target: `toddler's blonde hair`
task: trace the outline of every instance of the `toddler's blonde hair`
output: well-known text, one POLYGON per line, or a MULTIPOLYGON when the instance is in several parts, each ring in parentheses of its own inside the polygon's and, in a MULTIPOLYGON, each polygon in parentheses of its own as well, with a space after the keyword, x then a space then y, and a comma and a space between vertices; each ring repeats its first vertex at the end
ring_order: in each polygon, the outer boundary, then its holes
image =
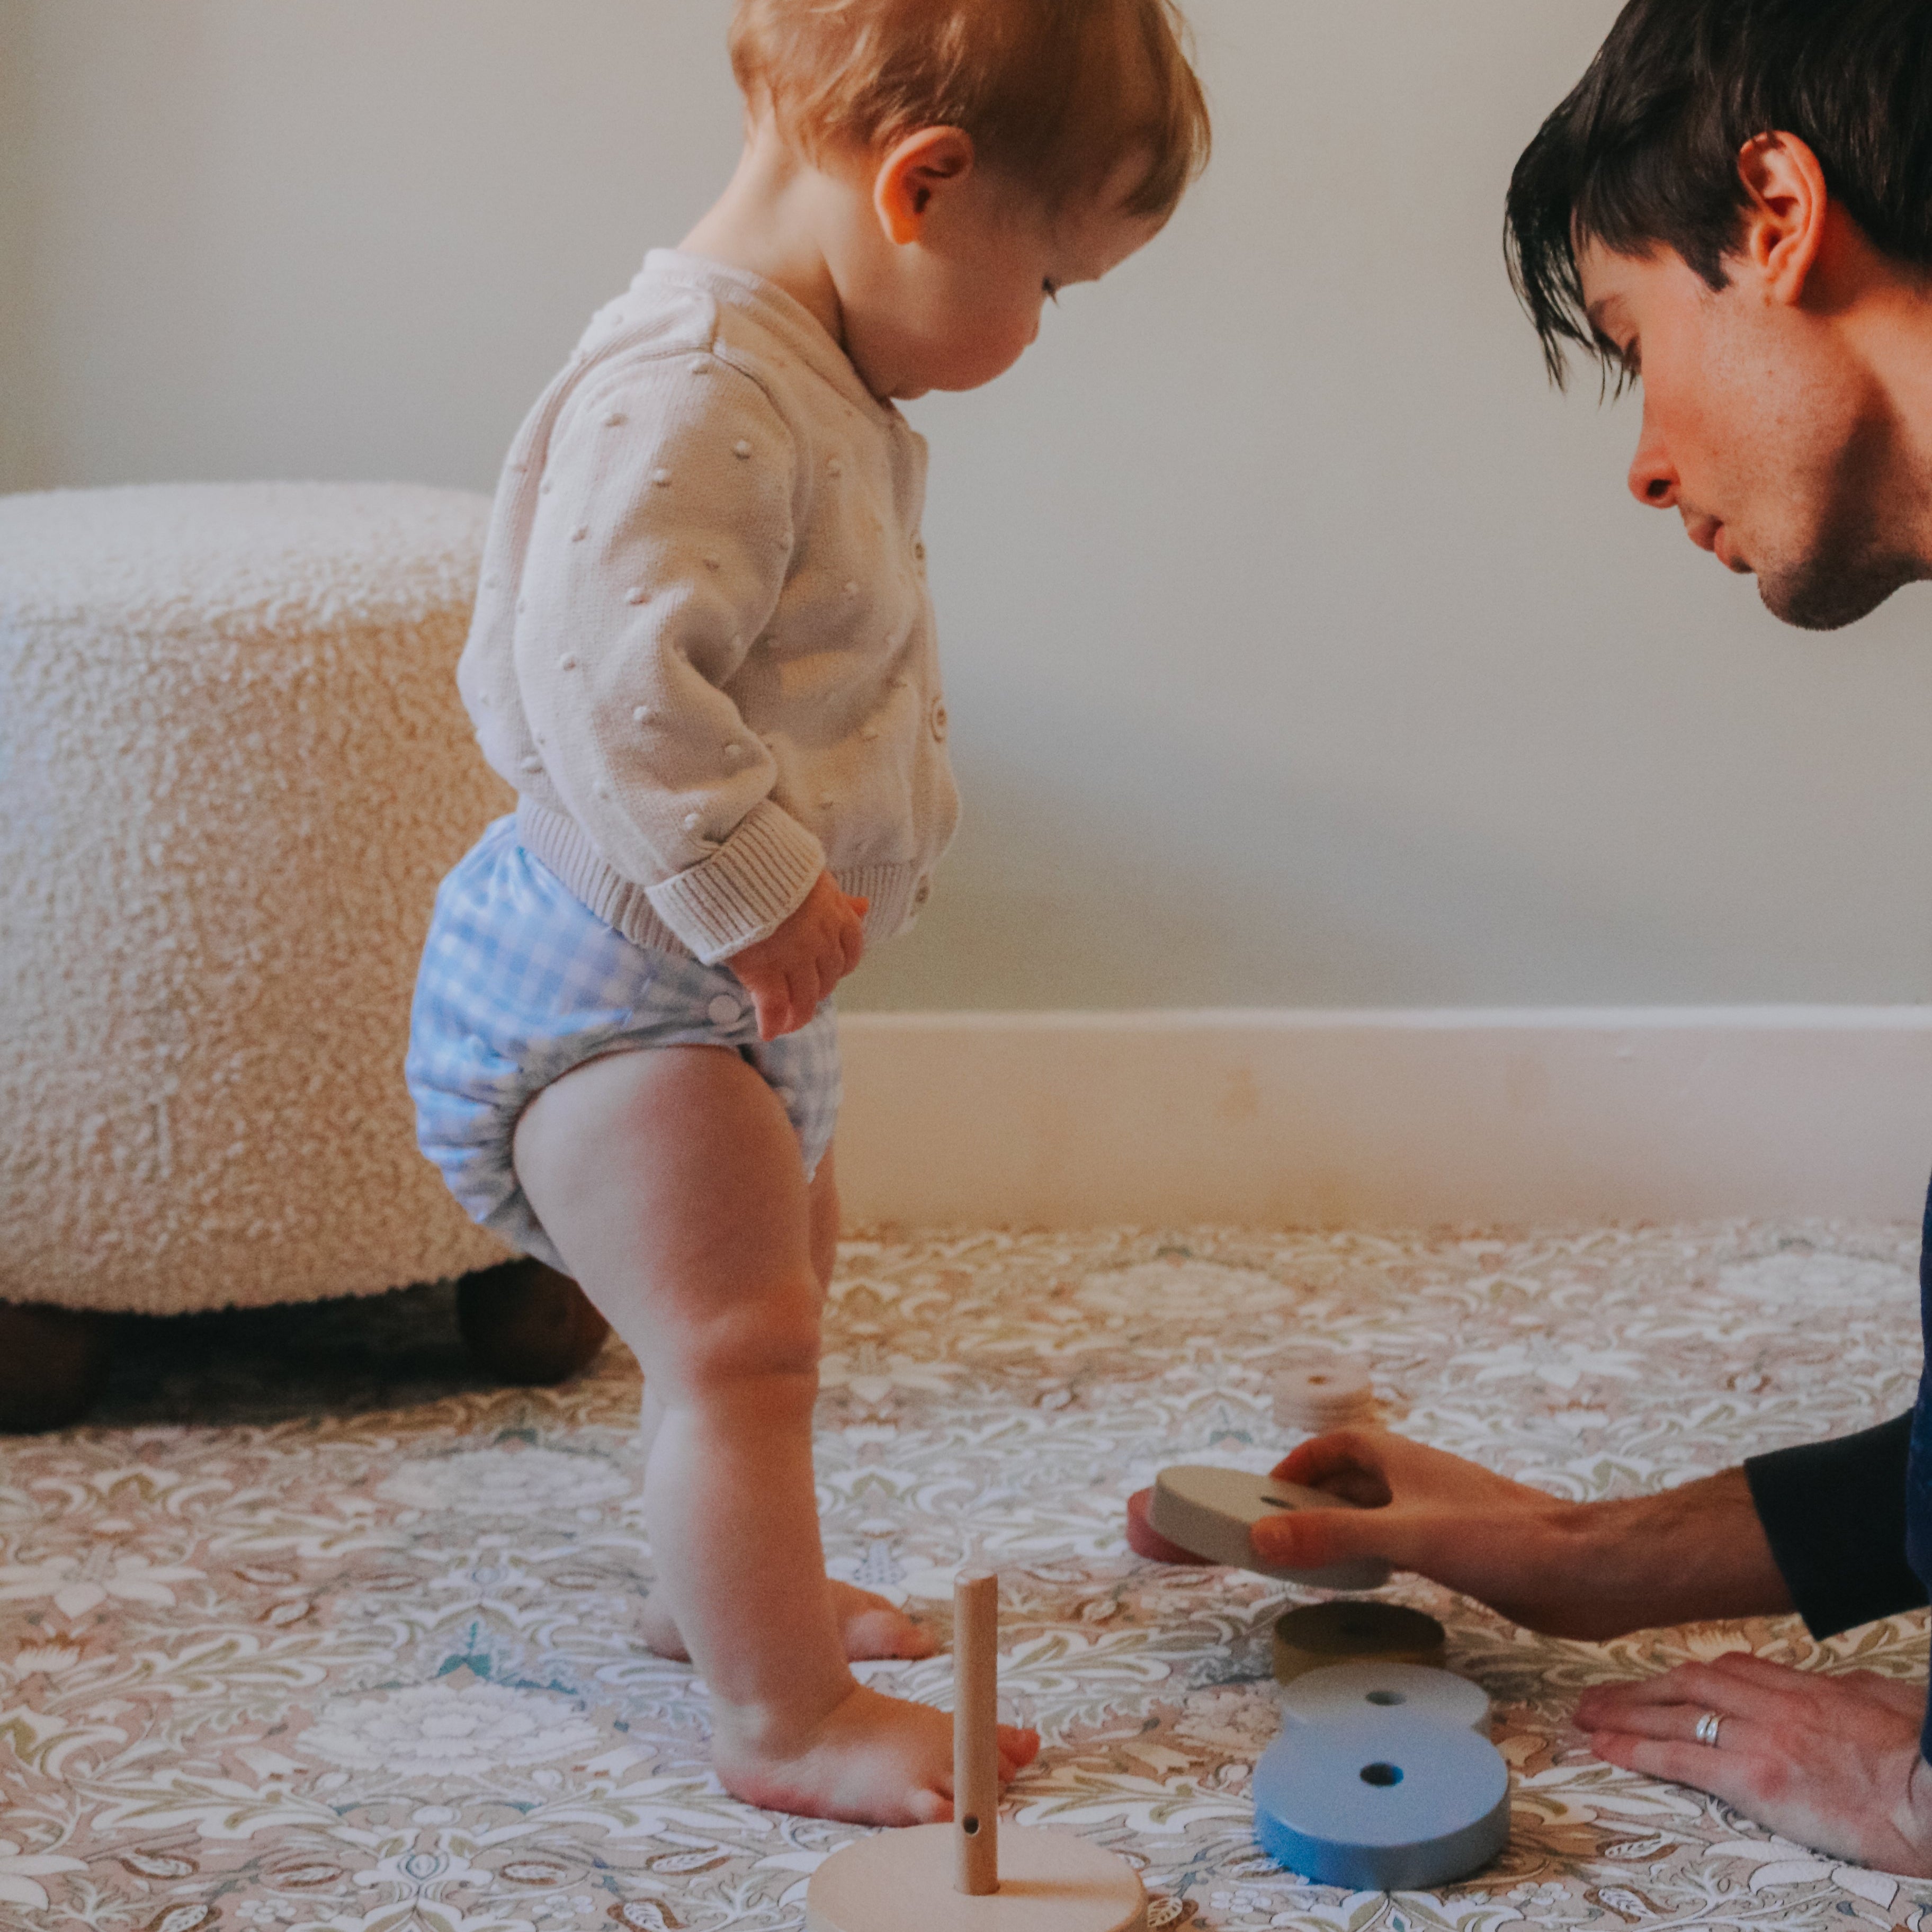
POLYGON ((840 146, 875 152, 926 126, 956 126, 970 136, 986 164, 1022 182, 1057 205, 1106 181, 1128 154, 1144 149, 1148 169, 1124 206, 1132 215, 1166 218, 1207 161, 1211 134, 1204 94, 1188 58, 1185 25, 1174 0, 738 0, 729 42, 734 74, 748 99, 767 98, 782 132, 814 155, 840 146))

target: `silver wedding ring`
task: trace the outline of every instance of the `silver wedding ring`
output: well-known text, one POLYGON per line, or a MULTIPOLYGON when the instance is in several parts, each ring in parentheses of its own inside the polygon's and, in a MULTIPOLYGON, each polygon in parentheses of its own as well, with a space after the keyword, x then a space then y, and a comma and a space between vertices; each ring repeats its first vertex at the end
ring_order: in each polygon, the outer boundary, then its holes
POLYGON ((1719 1713, 1708 1710, 1698 1718, 1694 1732, 1696 1741, 1701 1744, 1714 1748, 1719 1744, 1719 1736, 1724 1718, 1719 1713))

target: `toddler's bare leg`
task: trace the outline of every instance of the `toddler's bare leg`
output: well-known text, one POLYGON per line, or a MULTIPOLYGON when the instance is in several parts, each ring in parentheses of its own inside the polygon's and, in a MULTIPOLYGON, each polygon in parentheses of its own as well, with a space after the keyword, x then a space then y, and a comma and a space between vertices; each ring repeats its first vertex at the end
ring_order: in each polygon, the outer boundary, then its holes
MULTIPOLYGON (((828 1580, 833 1610, 848 1660, 916 1659, 931 1655, 936 1647, 932 1637, 885 1598, 839 1580, 828 1580)), ((828 1148, 808 1190, 810 1253, 822 1305, 836 1266, 839 1211, 832 1149, 828 1148)), ((664 1592, 653 1589, 640 1614, 639 1631, 647 1646, 657 1654, 682 1661, 691 1657, 664 1592)), ((646 1467, 664 1412, 653 1387, 646 1383, 640 1408, 640 1429, 646 1467)))
MULTIPOLYGON (((726 1786, 749 1802, 878 1824, 926 1822, 950 1811, 950 1725, 943 1713, 884 1697, 856 1684, 848 1670, 822 1562, 810 1453, 822 1291, 814 1264, 808 1204, 794 1134, 778 1102, 752 1069, 723 1048, 689 1048, 610 1054, 580 1067, 541 1094, 519 1123, 514 1154, 520 1183, 574 1276, 636 1354, 663 1407, 644 1481, 644 1511, 663 1589, 679 1629, 710 1688, 714 1718, 714 1762, 726 1786)), ((1029 1760, 1038 1744, 1030 1732, 1007 1732, 1001 1740, 1009 1770, 1029 1760)))

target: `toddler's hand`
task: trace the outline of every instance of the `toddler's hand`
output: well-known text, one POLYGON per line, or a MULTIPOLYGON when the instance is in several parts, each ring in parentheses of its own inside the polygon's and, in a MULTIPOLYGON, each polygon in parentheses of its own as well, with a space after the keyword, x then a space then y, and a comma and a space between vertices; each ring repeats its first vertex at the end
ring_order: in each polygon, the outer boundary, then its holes
POLYGON ((864 950, 862 920, 870 902, 844 894, 829 872, 823 872, 802 903, 772 935, 734 954, 724 962, 745 985, 757 1009, 761 1040, 768 1041, 806 1025, 841 979, 856 968, 864 950))

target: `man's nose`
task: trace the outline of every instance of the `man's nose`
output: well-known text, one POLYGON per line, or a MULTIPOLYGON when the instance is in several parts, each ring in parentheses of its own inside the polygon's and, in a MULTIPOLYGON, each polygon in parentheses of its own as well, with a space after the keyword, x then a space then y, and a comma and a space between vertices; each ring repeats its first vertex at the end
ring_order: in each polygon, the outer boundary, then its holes
POLYGON ((1646 422, 1627 478, 1629 490, 1640 503, 1663 510, 1676 506, 1681 481, 1659 438, 1652 430, 1646 411, 1646 422))

